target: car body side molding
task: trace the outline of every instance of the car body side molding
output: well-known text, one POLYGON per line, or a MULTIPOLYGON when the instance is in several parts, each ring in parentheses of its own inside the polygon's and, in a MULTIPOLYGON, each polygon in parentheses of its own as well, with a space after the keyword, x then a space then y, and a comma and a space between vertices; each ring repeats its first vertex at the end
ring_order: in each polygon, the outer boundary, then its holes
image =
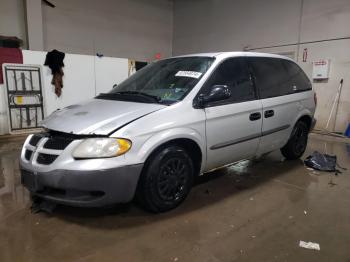
POLYGON ((276 128, 268 130, 262 133, 252 135, 238 139, 225 142, 214 145, 210 147, 210 150, 214 150, 229 146, 244 142, 264 136, 287 129, 291 126, 289 125, 283 125, 283 126, 276 128))

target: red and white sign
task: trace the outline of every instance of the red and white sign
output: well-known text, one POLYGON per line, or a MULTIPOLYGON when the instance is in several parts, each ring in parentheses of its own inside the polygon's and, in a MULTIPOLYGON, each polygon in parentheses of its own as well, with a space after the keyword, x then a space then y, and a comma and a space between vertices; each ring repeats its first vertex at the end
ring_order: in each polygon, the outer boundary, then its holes
POLYGON ((313 79, 319 80, 324 79, 328 79, 329 77, 330 64, 330 60, 326 59, 322 59, 313 62, 313 79))
POLYGON ((327 61, 325 60, 320 60, 322 61, 318 61, 314 62, 314 65, 317 66, 322 66, 327 65, 327 61))

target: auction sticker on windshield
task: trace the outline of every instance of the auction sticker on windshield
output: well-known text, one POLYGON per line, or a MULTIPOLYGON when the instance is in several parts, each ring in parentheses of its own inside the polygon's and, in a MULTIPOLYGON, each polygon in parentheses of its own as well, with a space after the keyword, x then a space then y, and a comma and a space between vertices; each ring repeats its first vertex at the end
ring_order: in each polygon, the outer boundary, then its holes
POLYGON ((198 79, 202 74, 201 72, 189 71, 178 71, 175 76, 182 77, 189 77, 198 79))

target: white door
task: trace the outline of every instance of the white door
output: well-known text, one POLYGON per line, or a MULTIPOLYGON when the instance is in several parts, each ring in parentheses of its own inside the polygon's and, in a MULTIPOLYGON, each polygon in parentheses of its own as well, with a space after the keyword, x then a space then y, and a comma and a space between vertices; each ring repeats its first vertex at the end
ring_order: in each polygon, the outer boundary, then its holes
POLYGON ((243 159, 251 157, 256 153, 261 134, 262 118, 262 106, 261 101, 257 100, 257 96, 250 75, 245 58, 230 58, 219 65, 204 86, 200 93, 207 94, 212 86, 217 85, 226 85, 231 92, 231 97, 225 100, 214 102, 207 104, 205 109, 206 117, 207 160, 206 170, 208 170, 243 159))
POLYGON ((258 154, 262 154, 268 152, 279 149, 284 146, 287 142, 291 133, 293 127, 292 124, 297 114, 298 110, 297 106, 298 101, 293 101, 289 96, 278 97, 274 98, 262 99, 263 109, 264 113, 261 142, 260 142, 258 154))
POLYGON ((255 82, 259 92, 263 108, 263 114, 262 135, 259 147, 258 154, 262 154, 268 152, 278 149, 284 146, 288 140, 299 112, 303 107, 300 98, 300 92, 305 91, 305 79, 300 79, 306 76, 294 62, 275 58, 251 57, 247 59, 254 73, 255 82))

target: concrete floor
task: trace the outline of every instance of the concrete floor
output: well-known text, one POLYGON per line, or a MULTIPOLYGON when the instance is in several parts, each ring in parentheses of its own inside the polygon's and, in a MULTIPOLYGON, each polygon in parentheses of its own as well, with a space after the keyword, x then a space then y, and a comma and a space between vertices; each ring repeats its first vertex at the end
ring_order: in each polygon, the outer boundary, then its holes
MULTIPOLYGON (((350 261, 350 170, 346 171, 337 176, 327 173, 315 172, 304 167, 302 161, 281 161, 282 157, 278 152, 271 154, 259 162, 244 161, 237 164, 211 173, 200 181, 193 189, 187 200, 176 210, 163 214, 154 215, 144 211, 133 204, 119 206, 112 209, 79 209, 59 206, 52 215, 43 213, 31 214, 29 197, 28 193, 20 184, 18 165, 18 155, 23 139, 17 139, 0 143, 0 261, 171 261, 350 261), (321 251, 303 249, 298 246, 300 240, 320 243, 321 251)), ((315 150, 337 155, 341 165, 350 168, 350 145, 324 137, 312 135, 306 155, 315 150)))

